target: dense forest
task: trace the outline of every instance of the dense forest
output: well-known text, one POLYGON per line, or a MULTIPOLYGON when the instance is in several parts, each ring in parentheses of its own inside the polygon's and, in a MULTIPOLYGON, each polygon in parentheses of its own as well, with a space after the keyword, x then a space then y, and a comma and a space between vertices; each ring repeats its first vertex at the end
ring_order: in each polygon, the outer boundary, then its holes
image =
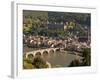
POLYGON ((88 13, 77 13, 63 12, 53 12, 39 11, 29 11, 25 10, 23 11, 24 23, 26 19, 31 19, 33 24, 35 23, 34 20, 38 21, 37 22, 41 21, 42 22, 47 22, 48 21, 54 23, 52 22, 56 22, 60 23, 61 22, 72 21, 76 22, 80 24, 84 24, 90 26, 90 21, 91 15, 88 13))

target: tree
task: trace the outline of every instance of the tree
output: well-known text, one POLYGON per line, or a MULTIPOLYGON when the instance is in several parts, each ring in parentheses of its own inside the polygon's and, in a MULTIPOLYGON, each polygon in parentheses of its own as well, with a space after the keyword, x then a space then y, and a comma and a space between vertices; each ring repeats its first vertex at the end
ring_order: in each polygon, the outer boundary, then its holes
POLYGON ((23 69, 33 69, 34 67, 34 65, 32 65, 33 59, 27 58, 26 58, 24 54, 23 59, 23 69))
POLYGON ((90 52, 91 54, 91 49, 89 48, 85 48, 87 49, 83 49, 83 55, 81 55, 85 58, 83 60, 84 64, 82 65, 86 66, 90 66, 91 64, 91 56, 90 52))
POLYGON ((76 60, 74 60, 70 63, 69 67, 82 66, 90 66, 91 64, 91 54, 90 56, 91 51, 90 53, 91 49, 89 48, 84 48, 82 54, 83 60, 80 60, 83 62, 79 62, 81 61, 74 59, 76 60))
POLYGON ((77 59, 73 60, 70 64, 69 67, 73 67, 82 66, 84 65, 78 60, 77 59))
POLYGON ((35 58, 34 59, 34 60, 32 64, 33 64, 35 68, 47 68, 48 66, 46 63, 46 62, 43 58, 39 57, 35 58))

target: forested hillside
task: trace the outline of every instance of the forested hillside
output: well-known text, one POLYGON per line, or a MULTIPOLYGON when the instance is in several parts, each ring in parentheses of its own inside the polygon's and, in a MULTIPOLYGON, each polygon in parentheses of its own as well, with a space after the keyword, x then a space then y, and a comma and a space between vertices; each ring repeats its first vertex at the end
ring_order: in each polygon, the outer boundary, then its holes
POLYGON ((64 36, 68 34, 68 32, 72 33, 73 32, 74 34, 79 33, 81 35, 86 35, 88 34, 87 31, 90 31, 91 21, 91 14, 87 13, 77 13, 61 12, 56 12, 38 11, 24 10, 23 13, 23 20, 24 32, 25 34, 30 33, 35 35, 35 34, 50 36, 52 33, 52 35, 57 34, 56 37, 58 34, 58 36, 62 34, 62 36, 64 36), (50 30, 49 31, 50 27, 54 27, 54 28, 55 30, 50 30), (64 25, 68 27, 70 28, 64 28, 64 25), (67 29, 67 31, 63 32, 65 31, 62 29, 67 29), (61 26, 61 28, 58 27, 57 26, 61 26), (56 30, 55 27, 56 27, 58 28, 56 30), (49 26, 49 30, 48 28, 49 26), (55 26, 52 26, 53 25, 55 26))

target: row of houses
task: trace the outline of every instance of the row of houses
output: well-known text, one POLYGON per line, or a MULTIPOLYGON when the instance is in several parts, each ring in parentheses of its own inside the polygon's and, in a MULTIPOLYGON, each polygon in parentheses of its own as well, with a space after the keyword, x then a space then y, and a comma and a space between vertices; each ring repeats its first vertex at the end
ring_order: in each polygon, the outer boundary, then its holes
POLYGON ((42 36, 30 36, 26 38, 24 38, 24 44, 27 44, 25 45, 30 46, 36 48, 52 48, 50 47, 55 48, 67 48, 71 50, 74 50, 82 48, 90 48, 90 44, 91 42, 87 40, 89 39, 84 39, 82 42, 79 37, 75 37, 73 38, 69 37, 65 39, 53 39, 52 37, 50 38, 42 36))

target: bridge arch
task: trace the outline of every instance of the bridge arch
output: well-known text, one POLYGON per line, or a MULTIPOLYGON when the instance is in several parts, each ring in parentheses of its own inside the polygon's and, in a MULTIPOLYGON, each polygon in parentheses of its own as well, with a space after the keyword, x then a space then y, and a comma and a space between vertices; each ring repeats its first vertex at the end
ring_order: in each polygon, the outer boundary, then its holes
POLYGON ((46 61, 48 58, 48 51, 46 49, 44 52, 43 50, 42 56, 46 61))
POLYGON ((50 53, 54 53, 56 51, 54 49, 50 49, 49 52, 50 53))
POLYGON ((30 53, 26 53, 26 58, 30 58, 34 57, 34 56, 33 52, 28 52, 30 53))
POLYGON ((41 55, 41 52, 36 52, 35 54, 34 52, 34 57, 41 57, 42 53, 41 55))
POLYGON ((31 53, 26 56, 29 58, 33 58, 35 56, 31 53))
POLYGON ((56 48, 55 51, 55 52, 60 51, 60 48, 56 48))
POLYGON ((50 49, 49 51, 49 55, 50 57, 54 56, 55 51, 53 50, 55 49, 50 49))

